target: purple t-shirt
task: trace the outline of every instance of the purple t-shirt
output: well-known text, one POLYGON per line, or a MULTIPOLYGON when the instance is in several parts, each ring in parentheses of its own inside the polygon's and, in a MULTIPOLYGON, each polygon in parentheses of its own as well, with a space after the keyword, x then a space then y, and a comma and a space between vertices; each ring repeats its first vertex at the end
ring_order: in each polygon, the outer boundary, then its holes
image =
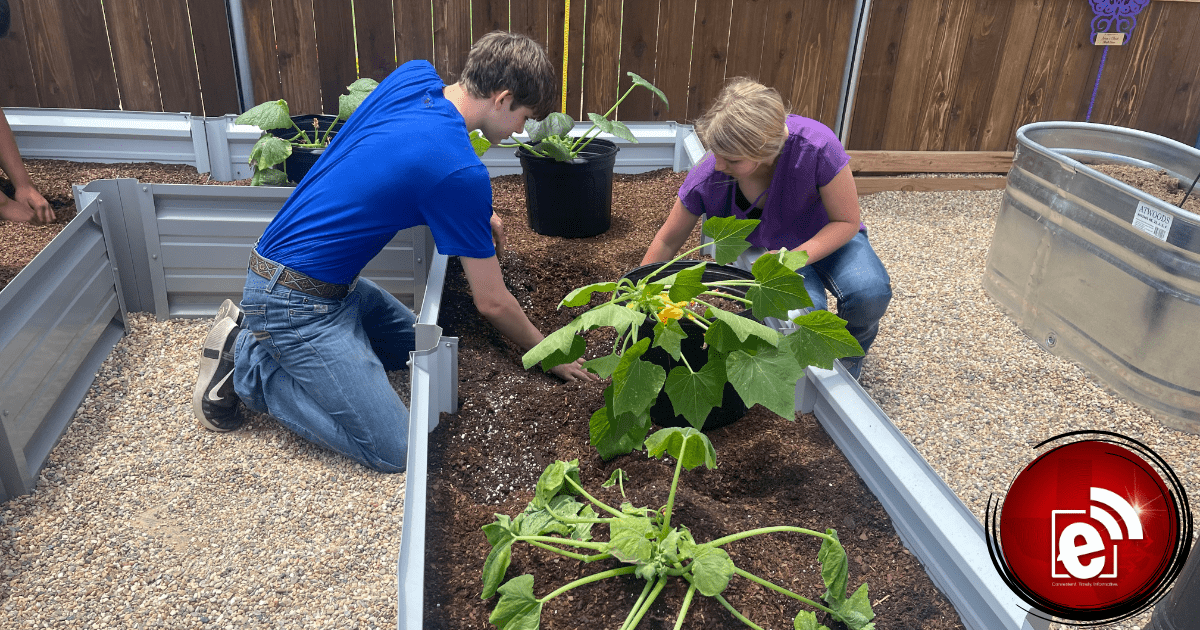
MULTIPOLYGON (((849 156, 832 130, 818 121, 791 114, 786 120, 789 135, 780 153, 761 216, 761 224, 746 238, 752 245, 773 250, 783 247, 794 248, 808 240, 829 222, 828 214, 822 202, 818 188, 827 185, 849 162, 849 156)), ((734 203, 737 182, 730 176, 715 170, 715 157, 710 153, 699 163, 691 168, 677 195, 686 209, 697 216, 747 218, 746 214, 734 203)))

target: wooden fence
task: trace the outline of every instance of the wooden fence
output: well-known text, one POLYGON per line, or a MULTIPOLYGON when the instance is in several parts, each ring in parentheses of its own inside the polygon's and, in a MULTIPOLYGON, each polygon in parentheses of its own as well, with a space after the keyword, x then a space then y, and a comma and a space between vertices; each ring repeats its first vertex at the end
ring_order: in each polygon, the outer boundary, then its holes
MULTIPOLYGON (((871 0, 847 131, 849 149, 980 151, 1012 150, 1019 125, 1040 120, 1085 120, 1103 49, 1088 42, 1092 12, 1087 0, 871 0)), ((671 108, 638 89, 623 103, 617 116, 624 120, 695 120, 730 76, 752 76, 779 89, 794 111, 837 127, 848 58, 855 49, 857 0, 574 0, 569 18, 566 111, 577 119, 606 110, 630 84, 625 72, 634 71, 663 89, 671 108)), ((64 107, 188 112, 212 116, 241 111, 228 0, 13 0, 13 32, 0 43, 0 104, 7 106, 64 107)), ((557 66, 563 59, 564 0, 241 0, 249 81, 255 102, 284 97, 296 114, 333 110, 344 87, 362 75, 380 79, 409 58, 430 59, 446 82, 454 81, 473 39, 497 27, 527 33, 546 46, 557 66)), ((1193 144, 1200 129, 1200 40, 1191 32, 1200 22, 1198 0, 1157 0, 1142 12, 1129 45, 1110 48, 1090 120, 1139 128, 1193 144)))

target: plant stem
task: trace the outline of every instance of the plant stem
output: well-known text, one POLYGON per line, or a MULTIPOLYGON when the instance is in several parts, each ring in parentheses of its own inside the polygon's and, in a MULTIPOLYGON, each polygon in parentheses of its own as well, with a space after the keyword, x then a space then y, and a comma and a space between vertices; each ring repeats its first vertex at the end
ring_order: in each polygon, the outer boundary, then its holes
POLYGON ((814 536, 835 542, 840 545, 840 541, 827 534, 808 529, 790 526, 774 526, 749 530, 714 540, 709 543, 712 547, 719 547, 732 542, 753 536, 771 533, 786 532, 795 532, 814 536))
POLYGON ((667 502, 665 509, 664 521, 660 536, 660 540, 666 538, 670 530, 670 523, 672 510, 677 488, 678 481, 682 468, 682 457, 678 457, 676 465, 674 475, 670 489, 667 502))
POLYGON ((643 588, 643 590, 620 627, 619 630, 629 630, 634 627, 630 625, 632 620, 636 617, 638 612, 641 608, 648 594, 654 585, 654 582, 647 581, 643 588))
POLYGON ((637 627, 641 620, 649 610, 651 606, 666 585, 667 579, 665 576, 659 576, 655 583, 654 588, 636 616, 632 621, 632 624, 628 626, 628 630, 632 630, 637 627))
POLYGON ((537 542, 552 544, 561 544, 603 552, 607 547, 607 543, 584 541, 548 536, 515 536, 513 541, 537 542))
POLYGON ((739 620, 754 630, 763 630, 761 627, 755 624, 738 611, 724 598, 720 594, 716 595, 716 599, 739 620))
POLYGON ((770 589, 798 600, 833 615, 834 611, 823 605, 759 577, 735 566, 734 571, 736 574, 770 589))
POLYGON ((545 549, 566 557, 586 563, 590 563, 596 561, 608 559, 613 556, 609 553, 590 555, 585 555, 565 550, 537 541, 528 541, 530 545, 545 549))
POLYGON ((539 600, 538 601, 543 604, 557 596, 570 590, 576 587, 616 576, 634 573, 636 570, 636 566, 626 566, 605 571, 581 578, 562 586, 539 600))
POLYGON ((690 584, 679 612, 676 623, 673 630, 680 630, 696 591, 694 584, 690 584))
POLYGON ((569 476, 564 479, 574 490, 583 496, 588 500, 602 509, 619 518, 625 518, 625 514, 609 506, 591 495, 572 479, 569 476))

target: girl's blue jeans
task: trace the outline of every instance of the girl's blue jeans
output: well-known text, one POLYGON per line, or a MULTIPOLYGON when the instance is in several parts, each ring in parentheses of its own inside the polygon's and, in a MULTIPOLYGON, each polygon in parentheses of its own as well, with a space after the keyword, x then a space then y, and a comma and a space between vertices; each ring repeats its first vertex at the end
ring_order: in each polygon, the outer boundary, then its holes
POLYGON ((241 306, 244 311, 243 329, 237 339, 234 378, 235 391, 249 409, 270 415, 305 439, 351 458, 380 472, 402 472, 406 466, 408 438, 408 411, 388 380, 386 372, 404 367, 415 344, 415 314, 398 300, 369 280, 360 278, 345 298, 338 300, 321 298, 288 288, 248 271, 241 306))
MULTIPOLYGON (((838 316, 847 321, 847 329, 860 344, 865 354, 869 349, 878 333, 879 322, 886 310, 892 296, 889 275, 869 242, 865 231, 859 231, 849 242, 828 256, 799 270, 815 309, 828 310, 827 290, 837 301, 838 316)), ((732 265, 749 271, 754 261, 768 250, 751 246, 732 265)), ((850 373, 857 378, 861 365, 861 356, 842 360, 850 373)), ((794 317, 804 313, 798 311, 789 315, 794 317)))

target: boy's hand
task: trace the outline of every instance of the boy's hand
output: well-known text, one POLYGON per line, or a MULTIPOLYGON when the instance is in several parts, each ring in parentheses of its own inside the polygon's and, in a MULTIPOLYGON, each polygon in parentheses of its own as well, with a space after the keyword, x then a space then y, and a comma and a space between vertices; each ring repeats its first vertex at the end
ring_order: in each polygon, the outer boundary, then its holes
POLYGON ((506 238, 504 234, 503 226, 501 218, 494 210, 490 220, 493 239, 495 245, 497 256, 501 255, 505 249, 506 245, 506 238))
POLYGON ((17 188, 14 196, 15 200, 22 203, 32 211, 34 216, 33 220, 38 223, 48 224, 55 220, 55 214, 49 202, 35 189, 31 187, 17 188))
POLYGON ((36 213, 29 206, 22 202, 13 200, 0 193, 0 219, 15 222, 30 222, 36 218, 36 213))

